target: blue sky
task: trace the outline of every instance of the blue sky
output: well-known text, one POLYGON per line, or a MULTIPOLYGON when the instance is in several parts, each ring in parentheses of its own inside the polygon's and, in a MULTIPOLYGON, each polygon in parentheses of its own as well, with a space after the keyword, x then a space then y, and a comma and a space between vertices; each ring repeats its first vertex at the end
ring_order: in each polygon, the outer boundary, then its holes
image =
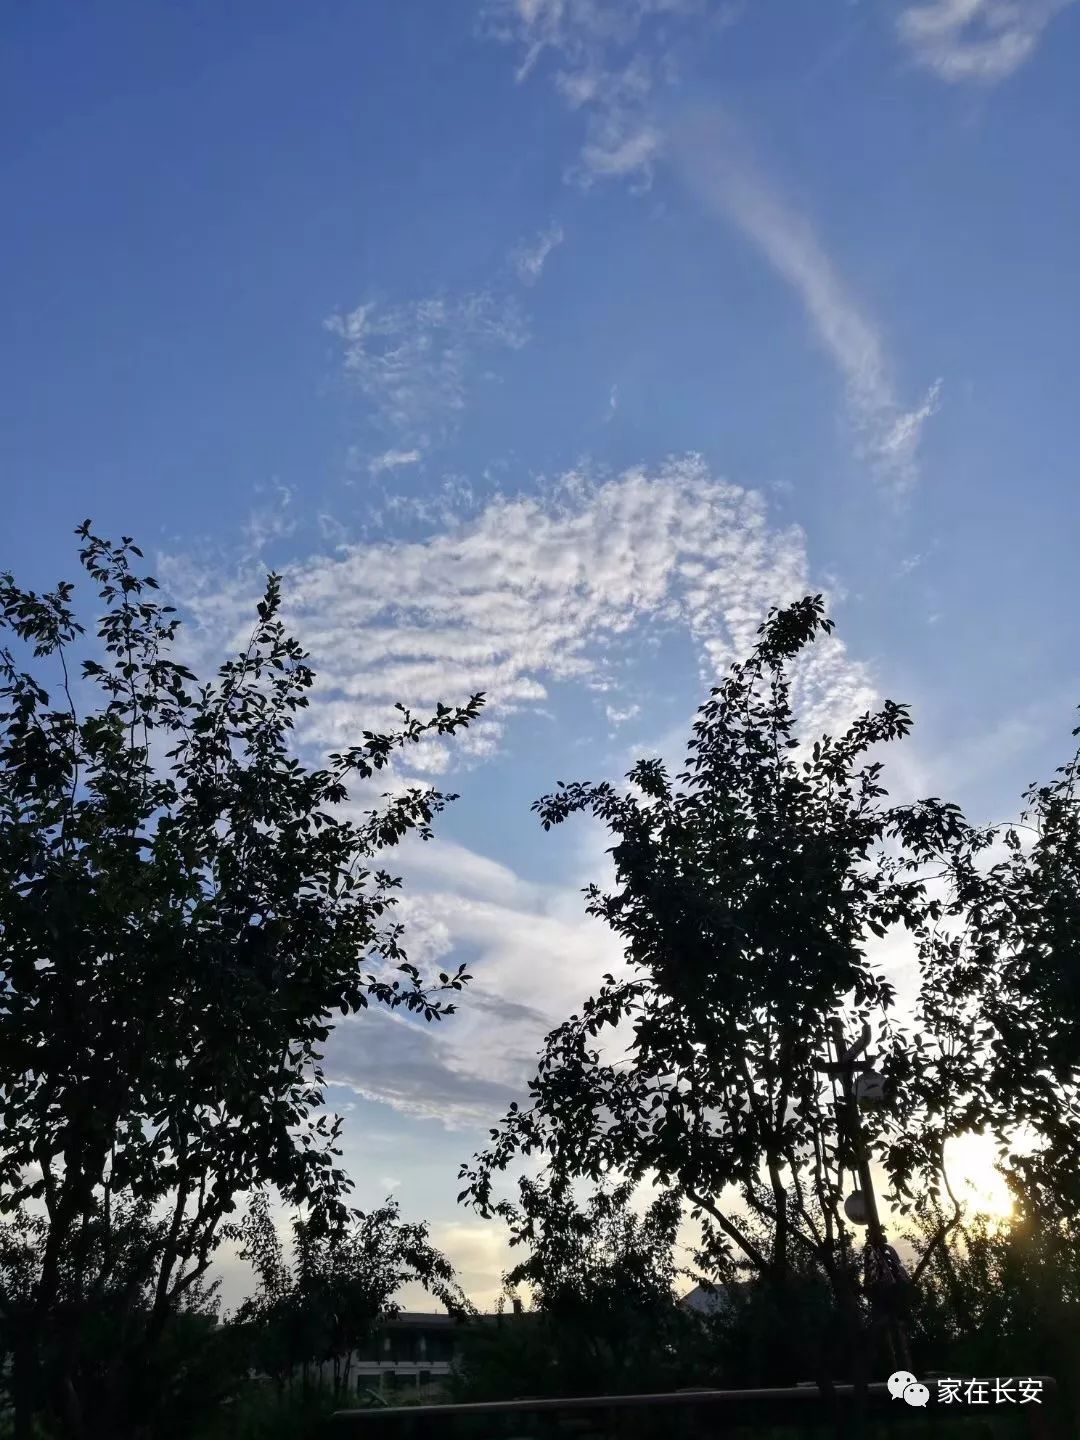
POLYGON ((711 676, 742 648, 769 604, 824 589, 840 630, 806 675, 806 703, 822 724, 882 694, 913 703, 918 730, 891 770, 898 791, 951 793, 977 818, 1010 814, 1024 785, 1064 758, 1079 692, 1072 573, 1077 537, 1080 12, 1069 0, 746 0, 421 0, 163 4, 9 4, 0 61, 0 177, 4 198, 0 396, 7 553, 33 584, 72 573, 74 524, 136 535, 192 621, 193 650, 206 656, 241 630, 261 571, 284 568, 292 618, 325 680, 301 739, 313 755, 404 702, 419 706, 488 689, 486 720, 465 743, 422 753, 412 773, 462 793, 431 847, 405 857, 416 958, 468 958, 475 992, 439 1034, 368 1020, 339 1032, 329 1056, 361 1203, 395 1189, 407 1214, 428 1216, 480 1300, 497 1290, 502 1237, 454 1207, 457 1168, 524 1083, 546 1025, 576 1005, 614 958, 609 940, 581 916, 579 886, 603 873, 603 838, 583 828, 543 836, 528 806, 558 779, 618 775, 644 750, 674 754, 711 676))

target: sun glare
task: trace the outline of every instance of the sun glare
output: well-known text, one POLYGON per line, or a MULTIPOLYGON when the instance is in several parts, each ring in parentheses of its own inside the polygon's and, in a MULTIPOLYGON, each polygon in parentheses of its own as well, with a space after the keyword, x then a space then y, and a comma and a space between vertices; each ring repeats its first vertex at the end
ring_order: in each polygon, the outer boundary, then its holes
POLYGON ((950 1183, 957 1199, 969 1213, 980 1214, 994 1219, 1007 1220, 1013 1213, 1013 1203, 1006 1181, 996 1168, 996 1154, 993 1140, 989 1136, 972 1133, 950 1139, 946 1146, 945 1157, 950 1183))

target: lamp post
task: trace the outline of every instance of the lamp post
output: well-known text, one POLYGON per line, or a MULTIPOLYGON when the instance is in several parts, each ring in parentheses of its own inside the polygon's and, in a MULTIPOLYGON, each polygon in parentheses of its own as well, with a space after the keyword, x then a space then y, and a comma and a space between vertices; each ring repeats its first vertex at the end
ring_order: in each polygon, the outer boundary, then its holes
MULTIPOLYGON (((879 1216, 870 1165, 869 1155, 861 1122, 855 1079, 856 1071, 873 1073, 870 1060, 861 1057, 871 1039, 870 1025, 865 1022, 859 1040, 848 1047, 840 1020, 833 1019, 830 1026, 838 1060, 822 1068, 839 1081, 841 1090, 840 1119, 842 1131, 846 1133, 855 1161, 864 1213, 860 1220, 845 1206, 850 1220, 867 1225, 870 1252, 876 1258, 878 1275, 885 1276, 890 1272, 886 1243, 879 1216)), ((886 1317, 886 1331, 894 1362, 904 1368, 910 1368, 910 1355, 906 1333, 898 1315, 891 1312, 886 1317)), ((879 1086, 866 1087, 876 1098, 879 1086)))

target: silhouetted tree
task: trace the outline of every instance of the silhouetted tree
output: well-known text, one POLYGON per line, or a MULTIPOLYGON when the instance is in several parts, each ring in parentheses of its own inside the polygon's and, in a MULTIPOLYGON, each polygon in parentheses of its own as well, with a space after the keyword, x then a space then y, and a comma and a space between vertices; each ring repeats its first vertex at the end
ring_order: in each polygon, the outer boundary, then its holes
MULTIPOLYGON (((710 1383, 723 1387, 766 1387, 843 1374, 849 1360, 844 1351, 849 1336, 828 1271, 814 1253, 797 1247, 791 1253, 786 1281, 779 1287, 739 1254, 719 1254, 708 1242, 695 1259, 706 1272, 723 1282, 723 1302, 701 1321, 708 1344, 699 1346, 699 1383, 710 1383)), ((752 1215, 742 1221, 762 1252, 772 1247, 768 1223, 752 1215)), ((856 1287, 855 1252, 849 1251, 851 1289, 856 1287)))
POLYGON ((717 1262, 737 1256, 775 1288, 779 1303, 807 1265, 826 1273, 847 1327, 846 1364, 857 1369, 865 1358, 864 1319, 842 1201, 858 1162, 853 1126, 842 1116, 837 1085, 825 1067, 839 1062, 838 1022, 849 1038, 871 1024, 889 1104, 864 1116, 866 1147, 887 1164, 901 1195, 915 1177, 935 1186, 949 1126, 938 1123, 954 1087, 978 1084, 978 1076, 924 1036, 920 1054, 891 1016, 894 988, 867 957, 867 940, 901 924, 920 937, 941 915, 926 881, 968 830, 956 807, 936 800, 886 807, 875 747, 906 735, 911 724, 907 709, 890 701, 854 721, 844 734, 804 744, 797 738, 792 689, 803 650, 832 628, 817 596, 771 613, 748 660, 733 666, 695 720, 686 769, 673 782, 660 760, 642 760, 628 773, 629 791, 604 784, 563 784, 535 805, 545 830, 580 811, 598 817, 612 832, 616 890, 586 889, 587 908, 624 940, 629 978, 606 976, 602 990, 549 1036, 525 1110, 513 1105, 489 1147, 460 1172, 469 1182, 461 1197, 487 1214, 492 1208, 491 1178, 517 1153, 544 1153, 558 1174, 598 1177, 610 1169, 636 1180, 653 1173, 688 1196, 717 1262), (624 1023, 633 1029, 624 1057, 616 1058, 616 1033, 602 1056, 595 1037, 624 1023))
POLYGON ((957 995, 964 995, 967 1023, 958 1028, 956 1051, 974 1056, 983 1073, 982 1102, 972 1107, 967 1127, 994 1134, 1027 1215, 1043 1214, 1049 1228, 1074 1221, 1080 1213, 1080 788, 1080 751, 1057 770, 1055 781, 1029 786, 1018 823, 972 830, 950 859, 946 928, 927 937, 941 991, 955 1010, 957 995))
POLYGON ((461 1398, 511 1398, 515 1395, 583 1395, 669 1388, 690 1373, 689 1345, 695 1330, 695 1317, 679 1309, 674 1286, 684 1271, 674 1260, 675 1237, 681 1218, 681 1201, 673 1191, 659 1194, 640 1217, 632 1210, 633 1183, 600 1187, 579 1207, 565 1178, 519 1181, 519 1204, 501 1201, 495 1208, 511 1229, 510 1246, 528 1247, 528 1255, 502 1277, 507 1298, 523 1284, 531 1290, 532 1308, 501 1326, 472 1327, 466 1332, 464 1370, 454 1392, 461 1398))
MULTIPOLYGON (((239 1327, 218 1326, 218 1282, 197 1281, 184 1291, 159 1344, 145 1354, 143 1367, 130 1377, 132 1408, 155 1423, 155 1435, 184 1440, 236 1392, 250 1364, 248 1338, 239 1327)), ((104 1254, 106 1231, 100 1206, 89 1217, 90 1241, 86 1267, 96 1280, 92 1303, 71 1319, 79 1331, 77 1390, 89 1414, 96 1414, 114 1382, 115 1355, 131 1346, 148 1322, 154 1298, 152 1278, 145 1269, 144 1255, 163 1246, 167 1221, 150 1217, 147 1205, 115 1200, 108 1229, 109 1259, 104 1254)), ((0 1292, 15 1305, 30 1305, 40 1270, 40 1255, 49 1237, 47 1216, 20 1211, 9 1221, 0 1223, 0 1292)), ((63 1333, 58 1329, 45 1332, 37 1357, 44 1375, 54 1374, 63 1333)), ((77 1289, 70 1256, 61 1256, 64 1295, 77 1289)), ((5 1410, 12 1400, 10 1373, 0 1377, 5 1410)))
POLYGON ((347 1226, 320 1232, 302 1219, 294 1220, 295 1262, 288 1266, 264 1194, 253 1196, 246 1218, 238 1228, 242 1255, 253 1263, 259 1277, 258 1293, 240 1307, 235 1321, 255 1328, 255 1362, 282 1387, 299 1369, 307 1381, 308 1366, 332 1363, 335 1394, 349 1389, 351 1354, 373 1336, 382 1323, 400 1311, 393 1297, 406 1282, 418 1281, 454 1315, 475 1313, 454 1278, 452 1263, 430 1243, 427 1224, 401 1222, 398 1204, 392 1199, 371 1213, 355 1212, 347 1226))
POLYGON ((3 1344, 13 1354, 18 1437, 29 1436, 32 1415, 47 1408, 67 1437, 132 1431, 134 1383, 184 1300, 205 1274, 237 1195, 267 1183, 310 1211, 315 1228, 344 1222, 349 1181, 335 1163, 341 1122, 323 1115, 320 1058, 335 1013, 354 1014, 373 1001, 436 1019, 453 1010, 434 995, 465 984, 464 968, 429 989, 407 962, 392 912, 397 884, 376 858, 412 830, 424 836, 449 797, 413 785, 352 818, 341 818, 351 782, 369 782, 400 751, 429 734, 451 734, 476 717, 482 697, 423 721, 402 710, 400 725, 309 768, 290 749, 290 732, 314 679, 304 652, 281 625, 279 578, 270 575, 247 647, 203 684, 173 655, 179 620, 155 598, 156 582, 132 568, 142 554, 128 537, 114 547, 84 524, 80 559, 104 606, 94 645, 78 671, 72 655, 83 637, 68 582, 40 595, 0 576, 0 696, 0 1049, 3 1053, 0 1210, 17 1213, 33 1201, 44 1206, 45 1227, 29 1290, 0 1294, 3 1344), (161 1221, 128 1258, 132 1301, 149 1284, 149 1308, 111 1358, 109 1379, 83 1390, 84 1327, 120 1262, 115 1217, 120 1200, 161 1221))
MULTIPOLYGON (((1019 1210, 1007 1221, 972 1213, 951 1233, 949 1243, 936 1248, 916 1297, 911 1324, 914 1361, 922 1368, 961 1374, 996 1375, 1050 1374, 1059 1382, 1065 1402, 1074 1416, 1080 1411, 1080 1227, 1076 1219, 1054 1221, 1019 1210)), ((913 1218, 913 1242, 919 1244, 938 1229, 939 1217, 926 1205, 913 1218)))

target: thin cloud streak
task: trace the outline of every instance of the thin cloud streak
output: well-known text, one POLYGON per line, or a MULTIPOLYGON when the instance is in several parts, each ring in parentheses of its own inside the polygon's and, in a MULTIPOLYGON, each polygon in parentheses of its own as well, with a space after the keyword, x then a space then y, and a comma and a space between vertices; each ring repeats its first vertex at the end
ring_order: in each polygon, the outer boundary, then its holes
POLYGON ((373 476, 384 472, 418 464, 423 459, 421 450, 415 449, 401 450, 389 449, 376 456, 369 462, 368 469, 373 476))
MULTIPOLYGON (((484 10, 490 36, 518 47, 526 55, 516 78, 525 80, 547 54, 556 66, 552 81, 565 106, 584 115, 586 136, 577 161, 565 178, 585 189, 604 179, 624 180, 639 194, 649 189, 661 160, 675 164, 712 208, 739 227, 799 296, 818 337, 843 376, 860 456, 868 461, 882 486, 898 498, 911 489, 918 479, 917 452, 924 425, 939 406, 941 385, 937 380, 914 408, 899 402, 880 335, 849 290, 807 219, 792 210, 748 161, 734 158, 732 128, 715 116, 703 127, 661 122, 656 94, 671 66, 671 53, 649 22, 684 20, 700 28, 709 7, 690 0, 492 0, 484 10)), ((714 22, 735 23, 740 10, 723 6, 711 16, 714 22)), ((979 5, 982 0, 943 0, 943 5, 979 5)), ((1059 5, 1070 0, 1044 0, 1059 5)))
POLYGON ((740 229, 799 297, 817 337, 843 377, 860 449, 887 488, 899 495, 911 489, 918 477, 916 456, 923 426, 938 407, 941 381, 935 381, 918 407, 908 411, 898 402, 880 333, 850 292, 806 217, 793 210, 769 185, 762 173, 735 154, 735 141, 724 122, 714 119, 680 130, 676 157, 686 179, 709 208, 740 229))

